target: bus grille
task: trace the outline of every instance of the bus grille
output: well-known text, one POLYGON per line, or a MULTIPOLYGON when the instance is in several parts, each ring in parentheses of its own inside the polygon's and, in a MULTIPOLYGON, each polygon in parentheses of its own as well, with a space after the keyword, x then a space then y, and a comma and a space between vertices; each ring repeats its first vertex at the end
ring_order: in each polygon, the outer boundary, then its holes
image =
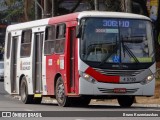
POLYGON ((110 76, 135 76, 140 73, 144 71, 143 69, 139 70, 114 70, 104 69, 94 68, 95 71, 96 69, 96 71, 101 73, 102 74, 110 76))
MULTIPOLYGON (((105 93, 115 93, 114 90, 114 89, 101 88, 98 88, 100 92, 105 93)), ((136 88, 132 89, 126 89, 126 92, 124 93, 134 93, 140 88, 136 88)))

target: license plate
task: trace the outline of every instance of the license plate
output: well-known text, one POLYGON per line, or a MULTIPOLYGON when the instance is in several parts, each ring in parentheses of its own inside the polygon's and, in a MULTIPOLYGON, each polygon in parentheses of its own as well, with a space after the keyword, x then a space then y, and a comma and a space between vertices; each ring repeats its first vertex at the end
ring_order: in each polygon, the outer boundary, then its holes
POLYGON ((126 82, 127 83, 131 82, 132 83, 137 81, 136 78, 137 77, 122 77, 122 82, 126 82))
POLYGON ((114 93, 126 93, 126 88, 114 88, 114 93))

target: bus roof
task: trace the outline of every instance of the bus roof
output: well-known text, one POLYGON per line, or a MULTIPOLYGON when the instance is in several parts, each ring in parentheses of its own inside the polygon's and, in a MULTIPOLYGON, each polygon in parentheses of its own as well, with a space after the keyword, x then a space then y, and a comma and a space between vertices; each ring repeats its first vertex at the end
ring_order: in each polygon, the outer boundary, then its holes
POLYGON ((48 22, 50 18, 46 18, 46 19, 37 20, 28 22, 20 23, 12 25, 10 25, 7 27, 7 31, 13 31, 27 29, 25 28, 29 29, 29 28, 41 26, 48 25, 48 22))
POLYGON ((118 12, 114 12, 100 11, 83 11, 85 12, 80 12, 79 16, 78 17, 78 18, 85 17, 102 17, 117 18, 122 18, 137 19, 141 19, 152 20, 150 18, 143 15, 136 14, 130 13, 118 12))
POLYGON ((17 24, 8 26, 7 31, 14 31, 18 30, 27 29, 34 27, 42 26, 51 24, 65 22, 73 20, 76 20, 77 18, 88 17, 102 17, 117 18, 121 18, 138 19, 144 19, 149 20, 151 19, 147 17, 142 15, 135 14, 129 13, 115 12, 99 11, 84 11, 82 12, 72 13, 70 14, 49 18, 38 20, 27 22, 17 24))

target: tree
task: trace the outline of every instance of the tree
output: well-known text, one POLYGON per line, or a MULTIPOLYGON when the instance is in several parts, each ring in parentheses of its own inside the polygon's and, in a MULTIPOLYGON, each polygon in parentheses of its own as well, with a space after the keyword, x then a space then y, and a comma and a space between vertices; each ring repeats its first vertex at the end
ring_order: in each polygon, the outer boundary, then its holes
POLYGON ((4 0, 4 2, 8 9, 5 12, 4 10, 5 16, 3 19, 5 19, 9 20, 13 22, 17 22, 28 21, 33 19, 34 15, 30 13, 34 13, 33 10, 34 7, 33 0, 32 1, 30 0, 4 0))
POLYGON ((146 3, 147 5, 147 0, 132 0, 135 2, 139 3, 142 9, 143 9, 144 15, 149 16, 148 9, 147 11, 147 7, 146 3))
POLYGON ((4 11, 5 16, 4 16, 3 20, 4 19, 10 20, 15 19, 15 16, 21 16, 22 12, 20 11, 22 11, 22 7, 20 6, 21 2, 20 1, 12 0, 4 0, 4 3, 8 9, 4 11))
MULTIPOLYGON (((34 15, 40 16, 36 18, 38 19, 42 18, 41 16, 46 17, 44 18, 48 17, 66 14, 74 12, 76 12, 79 7, 83 4, 88 7, 83 7, 82 11, 85 10, 95 10, 95 0, 77 0, 71 1, 63 0, 4 0, 9 9, 7 10, 6 14, 7 14, 6 18, 9 19, 20 19, 17 21, 27 21, 32 20, 35 18, 34 15), (35 5, 35 1, 37 1, 40 5, 43 8, 41 9, 36 3, 35 5), (14 5, 19 3, 20 4, 21 2, 21 5, 16 6, 16 10, 15 8, 14 5), (43 15, 42 11, 43 9, 44 13, 43 15), (70 5, 69 3, 70 1, 71 3, 70 5), (35 7, 36 5, 36 9, 34 9, 35 7), (69 4, 69 8, 68 5, 68 3, 69 4)), ((100 3, 101 1, 104 7, 105 5, 105 10, 108 11, 130 12, 134 12, 132 8, 134 2, 138 3, 142 8, 144 12, 145 15, 148 16, 148 13, 146 5, 146 0, 97 0, 100 5, 100 3)))
MULTIPOLYGON (((30 13, 31 13, 32 9, 33 6, 31 6, 35 3, 34 2, 33 0, 23 0, 24 4, 24 11, 25 21, 27 21, 31 20, 32 16, 33 17, 30 13)), ((34 13, 34 12, 33 11, 33 13, 34 13)))

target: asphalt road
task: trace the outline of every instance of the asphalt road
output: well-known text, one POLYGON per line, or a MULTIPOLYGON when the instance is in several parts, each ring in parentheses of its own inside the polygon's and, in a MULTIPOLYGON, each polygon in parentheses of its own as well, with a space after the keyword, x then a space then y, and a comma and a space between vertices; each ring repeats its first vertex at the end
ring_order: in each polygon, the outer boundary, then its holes
MULTIPOLYGON (((106 120, 106 118, 112 120, 118 119, 122 119, 118 117, 122 117, 123 118, 122 120, 128 119, 131 118, 136 120, 140 119, 139 120, 143 118, 141 117, 137 117, 139 118, 127 116, 129 117, 123 117, 123 113, 127 113, 127 115, 132 115, 133 112, 133 114, 136 112, 140 111, 140 113, 147 112, 151 112, 156 114, 158 111, 158 117, 154 117, 154 119, 155 120, 157 119, 158 120, 160 116, 160 105, 138 105, 134 104, 131 108, 122 108, 117 104, 93 104, 86 107, 59 107, 56 103, 43 103, 39 105, 35 104, 24 104, 20 101, 16 99, 9 95, 4 91, 3 82, 0 82, 0 112, 1 110, 0 114, 2 114, 1 112, 8 111, 6 112, 15 111, 20 113, 18 114, 24 114, 21 112, 29 112, 33 113, 37 111, 41 111, 42 117, 43 118, 36 118, 39 120, 47 120, 43 117, 47 117, 47 119, 48 120, 52 119, 53 120, 106 120), (114 114, 121 114, 115 117, 114 116, 113 118, 114 114), (46 115, 53 116, 53 119, 52 117, 48 117, 46 115), (103 115, 102 116, 98 116, 99 113, 103 115), (112 116, 111 117, 107 117, 110 116, 112 116)), ((153 119, 153 117, 146 117, 145 115, 144 119, 148 120, 153 119)), ((22 118, 20 118, 12 118, 12 120, 18 120, 22 118)), ((5 120, 10 118, 0 118, 0 120, 5 120)), ((30 118, 31 120, 33 119, 35 120, 35 118, 30 118)), ((23 118, 24 120, 28 118, 23 118)))

